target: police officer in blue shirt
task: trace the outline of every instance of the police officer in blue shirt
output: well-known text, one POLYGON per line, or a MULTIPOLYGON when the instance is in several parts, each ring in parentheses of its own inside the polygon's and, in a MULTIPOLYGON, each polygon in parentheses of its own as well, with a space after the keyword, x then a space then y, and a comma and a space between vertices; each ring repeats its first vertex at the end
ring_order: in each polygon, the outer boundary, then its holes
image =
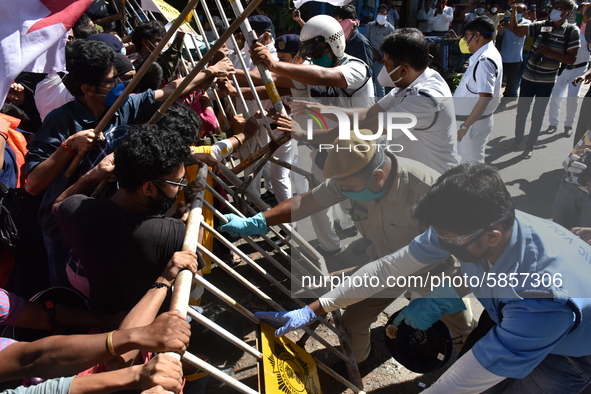
MULTIPOLYGON (((412 241, 409 246, 364 266, 354 276, 377 276, 384 285, 389 277, 406 276, 422 265, 453 255, 460 260, 463 276, 454 285, 466 284, 483 305, 493 324, 480 331, 480 337, 471 341, 476 343, 430 387, 423 393, 579 393, 591 382, 591 287, 591 247, 561 226, 516 210, 509 194, 498 172, 491 166, 479 163, 467 163, 446 171, 414 207, 414 215, 428 229, 412 241)), ((281 327, 281 334, 313 321, 319 315, 373 296, 381 287, 362 288, 349 285, 335 289, 306 307, 288 312, 260 312, 257 316, 281 327)), ((464 307, 455 289, 448 284, 438 287, 427 297, 414 300, 397 315, 395 325, 403 321, 417 329, 426 329, 444 314, 459 311, 464 307)))

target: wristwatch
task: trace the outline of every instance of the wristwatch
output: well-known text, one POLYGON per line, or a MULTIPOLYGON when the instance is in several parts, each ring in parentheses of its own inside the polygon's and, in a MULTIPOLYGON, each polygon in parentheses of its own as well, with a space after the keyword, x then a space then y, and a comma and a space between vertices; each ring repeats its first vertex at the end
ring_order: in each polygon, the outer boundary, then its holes
POLYGON ((460 125, 460 129, 465 129, 466 131, 469 127, 470 126, 466 126, 465 123, 463 123, 460 125))

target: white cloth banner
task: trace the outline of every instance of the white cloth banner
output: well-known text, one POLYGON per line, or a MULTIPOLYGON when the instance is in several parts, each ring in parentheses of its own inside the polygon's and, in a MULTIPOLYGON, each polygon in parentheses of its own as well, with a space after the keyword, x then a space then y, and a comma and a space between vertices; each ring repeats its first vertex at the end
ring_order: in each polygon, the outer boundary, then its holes
POLYGON ((316 1, 321 2, 328 3, 335 6, 343 6, 349 3, 352 0, 295 0, 293 1, 295 8, 299 8, 304 4, 310 1, 316 1))
POLYGON ((16 1, 2 0, 0 4, 0 15, 5 15, 0 26, 0 62, 1 66, 0 97, 3 103, 13 80, 23 70, 42 73, 50 73, 65 70, 65 55, 66 33, 93 1, 91 0, 20 0, 16 1))

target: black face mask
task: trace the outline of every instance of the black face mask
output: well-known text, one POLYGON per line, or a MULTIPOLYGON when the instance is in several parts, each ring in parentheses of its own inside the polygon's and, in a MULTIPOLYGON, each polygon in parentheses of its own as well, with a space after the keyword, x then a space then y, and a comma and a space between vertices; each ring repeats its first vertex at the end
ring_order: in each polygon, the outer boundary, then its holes
POLYGON ((172 206, 175 202, 177 198, 178 193, 173 197, 167 197, 165 193, 163 192, 161 188, 154 184, 158 191, 159 198, 151 198, 150 206, 153 212, 164 215, 172 206))
POLYGON ((472 255, 468 249, 468 246, 472 244, 481 237, 484 233, 476 237, 469 242, 465 244, 460 246, 454 245, 443 240, 439 237, 439 243, 442 248, 449 252, 456 257, 459 261, 474 263, 483 258, 489 253, 491 247, 487 248, 480 256, 476 256, 472 255))

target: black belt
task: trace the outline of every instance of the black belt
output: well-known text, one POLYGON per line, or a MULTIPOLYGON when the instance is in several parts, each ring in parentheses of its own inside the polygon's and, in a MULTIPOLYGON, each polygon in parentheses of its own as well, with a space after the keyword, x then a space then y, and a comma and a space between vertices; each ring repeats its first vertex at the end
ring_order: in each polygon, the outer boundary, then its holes
POLYGON ((583 62, 575 65, 566 65, 566 69, 570 69, 568 70, 580 68, 586 66, 587 66, 588 63, 587 62, 583 62))
MULTIPOLYGON (((469 115, 468 116, 460 115, 456 115, 455 117, 457 121, 464 121, 468 119, 469 115)), ((491 114, 485 115, 483 115, 476 120, 482 120, 490 117, 491 115, 492 117, 492 112, 491 114)))

